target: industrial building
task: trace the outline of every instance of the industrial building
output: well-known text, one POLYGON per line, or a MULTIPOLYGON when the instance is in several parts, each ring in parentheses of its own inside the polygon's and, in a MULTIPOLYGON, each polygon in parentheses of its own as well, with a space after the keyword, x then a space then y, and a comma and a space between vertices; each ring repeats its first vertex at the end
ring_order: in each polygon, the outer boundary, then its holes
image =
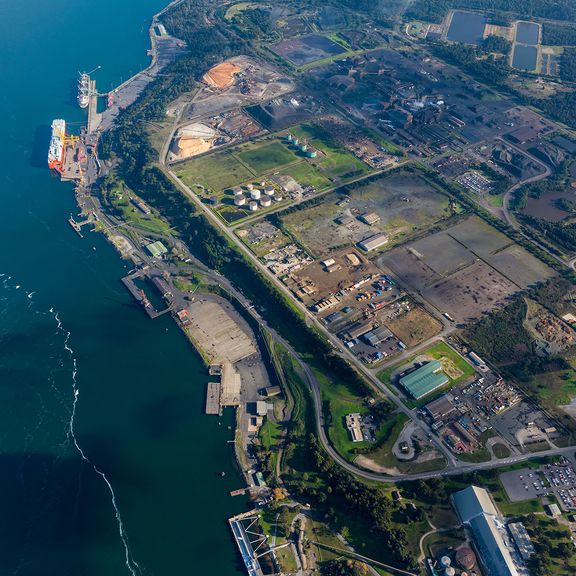
POLYGON ((489 493, 485 489, 475 486, 470 486, 465 489, 456 493, 452 497, 455 509, 462 523, 467 525, 471 530, 478 555, 487 576, 521 576, 515 564, 501 532, 504 528, 503 521, 490 497, 489 493))
POLYGON ((379 215, 377 213, 373 212, 367 212, 360 215, 359 218, 360 221, 368 225, 373 225, 380 221, 381 219, 379 215))
POLYGON ((368 344, 374 347, 376 347, 381 343, 387 339, 394 336, 392 332, 385 326, 380 326, 369 331, 365 333, 362 337, 366 342, 368 344))
POLYGON ((358 442, 363 441, 362 424, 362 419, 360 413, 354 413, 346 415, 345 419, 347 428, 351 436, 352 442, 358 442))
POLYGON ((448 376, 443 372, 441 362, 434 360, 425 364, 407 375, 400 378, 399 383, 406 391, 412 397, 417 400, 436 390, 449 382, 448 376))
POLYGON ((374 250, 388 243, 389 239, 388 235, 384 233, 380 233, 368 237, 358 243, 359 247, 367 252, 374 250))
POLYGON ((515 523, 509 523, 507 527, 523 560, 527 560, 536 552, 528 533, 524 525, 520 521, 515 523))
POLYGON ((455 412, 456 408, 447 396, 448 395, 444 395, 439 398, 429 403, 425 406, 425 409, 434 421, 442 420, 454 412, 455 412))
POLYGON ((151 256, 157 258, 161 257, 166 254, 168 250, 161 241, 156 241, 145 246, 147 250, 151 256))

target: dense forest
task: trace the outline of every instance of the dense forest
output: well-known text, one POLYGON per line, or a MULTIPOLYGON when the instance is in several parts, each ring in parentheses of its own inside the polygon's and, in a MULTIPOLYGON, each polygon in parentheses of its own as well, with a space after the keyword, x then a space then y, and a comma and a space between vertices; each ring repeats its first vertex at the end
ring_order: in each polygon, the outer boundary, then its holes
POLYGON ((549 23, 546 22, 543 26, 542 33, 542 44, 546 46, 576 46, 576 26, 561 25, 549 23))
POLYGON ((434 22, 440 22, 451 8, 455 8, 479 10, 487 10, 499 12, 510 12, 525 18, 534 17, 568 21, 576 21, 576 4, 571 0, 557 0, 553 2, 549 0, 416 0, 407 11, 408 17, 434 22))
POLYGON ((576 82, 576 47, 565 47, 560 59, 560 77, 564 80, 572 82, 576 82))

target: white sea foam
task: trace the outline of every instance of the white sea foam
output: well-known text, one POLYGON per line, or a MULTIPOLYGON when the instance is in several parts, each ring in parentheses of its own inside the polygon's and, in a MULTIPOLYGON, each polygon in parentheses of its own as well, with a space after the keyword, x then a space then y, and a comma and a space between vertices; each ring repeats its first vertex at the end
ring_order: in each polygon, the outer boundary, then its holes
MULTIPOLYGON (((84 461, 89 464, 92 468, 104 481, 109 491, 118 527, 119 534, 125 551, 125 563, 132 576, 142 576, 142 569, 138 563, 133 557, 130 548, 128 539, 117 503, 116 496, 112 485, 105 473, 100 470, 87 456, 79 444, 75 434, 75 420, 77 403, 79 398, 80 391, 77 383, 77 362, 74 351, 69 344, 71 333, 65 329, 57 311, 52 307, 48 310, 56 323, 58 333, 64 337, 63 347, 70 358, 72 363, 71 376, 73 395, 73 400, 67 433, 67 441, 72 443, 84 461)), ((3 273, 0 277, 5 288, 18 290, 22 286, 9 284, 12 277, 3 273)), ((30 301, 29 308, 33 305, 33 298, 35 291, 27 293, 27 297, 30 301)), ((52 385, 55 393, 60 394, 52 381, 52 385)))
POLYGON ((72 361, 72 385, 74 397, 67 435, 72 442, 84 461, 88 463, 98 475, 100 475, 106 484, 110 493, 112 504, 114 509, 120 535, 125 551, 125 562, 127 567, 133 576, 138 576, 142 574, 142 570, 139 564, 133 557, 129 545, 128 539, 117 503, 116 496, 112 485, 104 472, 103 472, 88 458, 79 444, 75 434, 74 428, 77 404, 80 392, 77 383, 77 361, 73 350, 69 344, 71 333, 65 330, 57 312, 56 313, 51 307, 50 311, 57 323, 57 330, 64 335, 64 348, 68 353, 72 361))

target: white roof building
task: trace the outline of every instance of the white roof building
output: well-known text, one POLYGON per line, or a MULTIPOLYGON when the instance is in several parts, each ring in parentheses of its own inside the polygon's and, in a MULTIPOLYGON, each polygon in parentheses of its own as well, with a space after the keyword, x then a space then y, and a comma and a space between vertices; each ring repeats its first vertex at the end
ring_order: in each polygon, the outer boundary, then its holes
POLYGON ((482 563, 487 576, 521 576, 499 529, 504 524, 489 494, 485 489, 475 486, 471 486, 452 495, 453 503, 462 523, 468 525, 472 532, 479 559, 482 563))

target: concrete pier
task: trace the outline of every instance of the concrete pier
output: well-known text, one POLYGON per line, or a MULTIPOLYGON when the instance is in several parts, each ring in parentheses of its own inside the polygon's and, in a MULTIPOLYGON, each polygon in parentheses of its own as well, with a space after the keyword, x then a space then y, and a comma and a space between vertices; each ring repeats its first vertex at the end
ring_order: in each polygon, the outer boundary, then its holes
POLYGON ((221 413, 220 404, 220 383, 209 382, 207 386, 207 390, 206 405, 205 413, 211 415, 218 415, 221 413))

